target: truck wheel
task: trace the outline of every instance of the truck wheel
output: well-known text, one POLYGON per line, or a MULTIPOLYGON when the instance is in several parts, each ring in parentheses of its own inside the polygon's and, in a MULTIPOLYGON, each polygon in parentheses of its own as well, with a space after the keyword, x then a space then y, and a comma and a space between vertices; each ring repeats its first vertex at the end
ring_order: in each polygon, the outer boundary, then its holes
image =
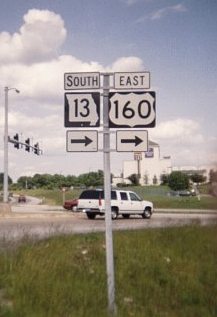
POLYGON ((111 211, 111 216, 113 220, 117 219, 118 215, 118 210, 116 208, 112 208, 111 211))
POLYGON ((143 211, 142 217, 145 219, 150 219, 152 214, 150 209, 149 208, 145 208, 144 213, 143 211))
POLYGON ((95 219, 96 215, 97 214, 87 212, 86 214, 88 219, 95 219))

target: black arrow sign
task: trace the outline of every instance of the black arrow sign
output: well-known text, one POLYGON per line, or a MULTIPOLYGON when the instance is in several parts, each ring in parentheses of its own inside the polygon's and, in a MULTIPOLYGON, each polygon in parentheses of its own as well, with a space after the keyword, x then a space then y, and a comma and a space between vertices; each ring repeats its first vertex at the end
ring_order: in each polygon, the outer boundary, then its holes
POLYGON ((135 137, 134 139, 121 139, 121 143, 135 143, 135 147, 136 146, 143 142, 143 140, 136 136, 135 137))
POLYGON ((92 140, 86 136, 85 137, 84 139, 71 139, 71 143, 73 144, 74 143, 84 143, 85 145, 86 146, 93 142, 93 140, 92 140))

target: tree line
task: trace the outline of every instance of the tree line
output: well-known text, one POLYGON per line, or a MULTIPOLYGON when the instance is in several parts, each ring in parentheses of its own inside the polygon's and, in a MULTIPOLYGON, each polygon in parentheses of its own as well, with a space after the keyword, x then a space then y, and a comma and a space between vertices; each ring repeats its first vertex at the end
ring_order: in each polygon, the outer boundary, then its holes
MULTIPOLYGON (((47 189, 78 187, 102 187, 104 183, 104 174, 102 170, 97 170, 99 171, 93 172, 85 173, 78 176, 70 175, 66 176, 59 174, 38 174, 38 173, 33 176, 22 176, 16 181, 18 182, 14 184, 10 176, 8 176, 8 180, 9 186, 13 189, 33 189, 42 188, 47 189)), ((187 175, 180 171, 174 171, 169 175, 161 175, 161 185, 167 185, 173 190, 179 190, 188 189, 190 185, 190 182, 197 183, 202 183, 206 181, 205 177, 201 175, 196 173, 191 175, 187 175)), ((209 177, 209 183, 217 183, 217 171, 210 170, 209 177)), ((129 176, 129 180, 131 181, 132 185, 139 185, 139 179, 137 174, 133 174, 129 176)), ((3 186, 3 173, 0 173, 0 190, 3 186)), ((112 180, 113 175, 111 175, 111 184, 112 180)))
MULTIPOLYGON (((67 188, 74 187, 81 187, 83 186, 88 187, 92 186, 96 187, 99 186, 103 186, 104 180, 104 174, 102 170, 98 170, 97 172, 91 172, 82 174, 78 176, 70 175, 66 176, 59 174, 50 175, 52 174, 36 174, 33 176, 22 176, 18 179, 16 183, 13 183, 11 178, 8 176, 9 184, 13 189, 38 189, 36 188, 53 189, 67 187, 67 188)), ((3 182, 3 173, 0 173, 0 183, 2 188, 3 182)))
MULTIPOLYGON (((165 174, 161 175, 160 184, 163 185, 168 185, 171 189, 176 191, 189 189, 191 183, 195 183, 198 184, 206 182, 206 177, 202 175, 197 173, 193 173, 189 175, 183 172, 179 171, 174 171, 170 174, 165 174)), ((128 178, 134 186, 135 185, 139 185, 139 178, 138 174, 133 174, 128 177, 128 178)), ((210 183, 217 182, 217 171, 215 171, 211 170, 209 175, 210 183)), ((153 180, 153 184, 157 184, 156 175, 153 180)))

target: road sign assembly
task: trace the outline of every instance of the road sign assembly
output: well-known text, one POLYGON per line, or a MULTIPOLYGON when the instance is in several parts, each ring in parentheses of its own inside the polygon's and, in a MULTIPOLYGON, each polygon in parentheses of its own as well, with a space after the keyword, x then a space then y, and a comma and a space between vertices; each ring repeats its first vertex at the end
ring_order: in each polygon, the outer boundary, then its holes
POLYGON ((155 92, 151 91, 143 91, 150 88, 150 72, 145 72, 96 73, 64 73, 64 88, 66 91, 64 97, 64 107, 65 105, 64 119, 65 127, 86 128, 90 130, 67 130, 66 145, 67 152, 94 152, 98 151, 98 132, 88 128, 100 127, 100 92, 81 92, 78 90, 87 89, 102 89, 103 129, 103 151, 104 173, 105 226, 106 254, 107 283, 108 291, 108 310, 111 315, 115 315, 115 292, 114 269, 113 243, 112 232, 111 205, 111 179, 110 156, 110 128, 130 128, 130 130, 122 130, 116 132, 116 150, 119 152, 135 152, 139 153, 148 151, 148 132, 145 130, 134 130, 131 128, 155 128, 156 120, 155 100, 156 100, 155 92), (100 75, 104 76, 102 88, 100 85, 100 75), (110 76, 113 76, 113 87, 110 83, 110 76), (110 89, 117 89, 123 91, 110 92, 110 89), (71 90, 77 90, 77 92, 68 92, 71 90), (129 91, 123 92, 124 89, 129 91))

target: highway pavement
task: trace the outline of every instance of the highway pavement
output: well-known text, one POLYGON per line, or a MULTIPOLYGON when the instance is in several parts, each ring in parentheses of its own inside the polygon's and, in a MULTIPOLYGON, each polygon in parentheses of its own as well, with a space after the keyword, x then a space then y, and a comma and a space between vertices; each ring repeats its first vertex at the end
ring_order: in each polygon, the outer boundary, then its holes
MULTIPOLYGON (((62 206, 50 206, 36 203, 36 202, 29 204, 11 204, 11 211, 2 213, 0 209, 0 238, 4 238, 4 240, 14 240, 21 239, 26 236, 39 239, 61 234, 72 234, 96 232, 105 232, 105 218, 99 216, 92 220, 87 219, 86 214, 79 212, 73 212, 64 210, 62 206)), ((176 226, 182 226, 191 224, 208 225, 217 224, 217 211, 209 210, 157 209, 150 220, 144 219, 140 216, 131 216, 130 219, 124 219, 120 216, 112 222, 113 230, 134 230, 152 228, 160 228, 176 226)))

